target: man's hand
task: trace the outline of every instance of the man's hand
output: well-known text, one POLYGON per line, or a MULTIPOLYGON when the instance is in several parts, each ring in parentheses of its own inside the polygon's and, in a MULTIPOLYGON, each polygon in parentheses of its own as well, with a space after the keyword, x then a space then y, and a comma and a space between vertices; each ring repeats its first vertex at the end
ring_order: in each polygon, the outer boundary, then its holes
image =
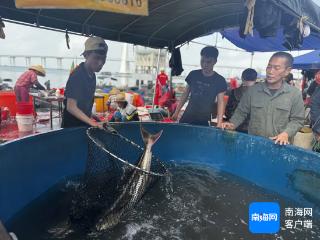
POLYGON ((90 124, 92 127, 97 127, 101 129, 103 129, 103 126, 101 122, 97 122, 92 120, 91 119, 90 124))
POLYGON ((289 144, 289 140, 288 140, 289 138, 288 133, 284 132, 283 132, 278 135, 270 138, 270 139, 275 141, 275 144, 285 145, 289 144))
POLYGON ((96 115, 94 114, 92 114, 91 117, 97 122, 101 122, 100 118, 96 115))
POLYGON ((231 130, 235 130, 235 127, 233 123, 229 122, 225 122, 221 124, 221 128, 224 129, 231 130))
POLYGON ((105 122, 104 124, 103 122, 103 127, 105 130, 110 132, 114 134, 118 134, 119 133, 115 130, 117 129, 114 129, 111 125, 110 127, 109 123, 105 122))

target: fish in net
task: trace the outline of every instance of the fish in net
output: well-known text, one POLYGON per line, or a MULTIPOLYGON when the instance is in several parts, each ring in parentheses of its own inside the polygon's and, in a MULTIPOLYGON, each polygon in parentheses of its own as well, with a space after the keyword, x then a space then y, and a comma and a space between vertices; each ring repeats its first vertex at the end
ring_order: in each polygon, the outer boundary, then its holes
POLYGON ((163 177, 168 176, 168 170, 161 161, 152 155, 152 147, 161 136, 162 131, 156 134, 151 134, 141 127, 141 133, 145 146, 143 148, 118 133, 113 129, 88 128, 87 133, 89 138, 88 157, 83 182, 78 188, 74 197, 70 216, 71 222, 79 223, 91 228, 93 227, 98 230, 104 230, 112 228, 120 222, 123 216, 127 214, 139 201, 147 190, 158 180, 163 177))

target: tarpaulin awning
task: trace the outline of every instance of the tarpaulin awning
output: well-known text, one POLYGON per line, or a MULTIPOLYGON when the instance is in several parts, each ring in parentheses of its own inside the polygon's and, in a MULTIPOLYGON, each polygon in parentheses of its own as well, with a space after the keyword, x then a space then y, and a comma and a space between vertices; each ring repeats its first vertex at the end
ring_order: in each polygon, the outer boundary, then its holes
MULTIPOLYGON (((255 29, 253 36, 247 35, 244 39, 239 36, 239 27, 233 28, 227 29, 221 32, 222 36, 229 40, 231 42, 238 47, 243 49, 249 52, 253 52, 257 51, 261 52, 280 51, 286 51, 289 50, 282 45, 284 41, 283 30, 282 28, 278 29, 276 37, 261 38, 255 29)), ((299 50, 309 50, 320 49, 320 36, 318 33, 312 32, 308 37, 304 38, 303 44, 299 50)))
POLYGON ((308 70, 313 69, 320 69, 320 50, 317 50, 294 58, 294 61, 293 68, 298 69, 308 70))
MULTIPOLYGON (((69 33, 88 35, 92 34, 98 36, 111 40, 131 43, 156 48, 173 47, 219 30, 225 29, 239 25, 239 19, 244 13, 244 0, 203 0, 199 1, 193 0, 149 0, 149 16, 138 16, 113 13, 94 10, 50 9, 17 9, 14 0, 0 0, 0 16, 5 20, 50 29, 64 31, 67 29, 69 33)), ((320 26, 320 8, 310 0, 271 0, 267 2, 273 4, 280 8, 287 13, 298 18, 302 16, 308 17, 307 22, 315 29, 320 26)))

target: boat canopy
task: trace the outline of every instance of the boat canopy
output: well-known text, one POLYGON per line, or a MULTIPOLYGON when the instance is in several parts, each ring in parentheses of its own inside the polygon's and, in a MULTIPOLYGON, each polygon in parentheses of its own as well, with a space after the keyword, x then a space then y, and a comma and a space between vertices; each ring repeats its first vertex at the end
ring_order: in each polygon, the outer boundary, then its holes
MULTIPOLYGON (((173 48, 180 45, 202 36, 231 27, 239 26, 239 21, 246 13, 245 0, 203 0, 199 1, 189 0, 149 0, 149 16, 140 16, 120 14, 93 10, 29 9, 16 9, 14 0, 2 0, 0 3, 0 15, 3 20, 38 27, 61 31, 66 31, 77 34, 101 36, 105 39, 124 42, 156 48, 173 48)), ((288 14, 298 19, 304 17, 304 22, 308 23, 313 31, 319 30, 320 22, 320 8, 311 0, 257 0, 256 3, 263 2, 267 4, 271 4, 280 9, 284 14, 288 14)))
MULTIPOLYGON (((260 52, 283 51, 289 50, 283 46, 284 38, 283 29, 279 28, 275 37, 262 38, 256 30, 254 30, 253 36, 249 35, 242 39, 239 35, 239 28, 235 27, 221 31, 222 36, 224 37, 238 47, 243 49, 249 52, 260 52)), ((317 32, 312 32, 309 36, 304 38, 299 50, 309 50, 320 49, 320 36, 317 32)))

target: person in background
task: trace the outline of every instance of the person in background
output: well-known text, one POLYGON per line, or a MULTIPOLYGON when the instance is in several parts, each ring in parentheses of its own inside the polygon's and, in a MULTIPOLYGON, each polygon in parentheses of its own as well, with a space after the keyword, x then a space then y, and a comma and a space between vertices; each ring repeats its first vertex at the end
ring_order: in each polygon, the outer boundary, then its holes
POLYGON ((295 86, 293 75, 292 73, 289 73, 286 77, 285 79, 286 83, 292 86, 295 86))
POLYGON ((188 84, 172 117, 173 120, 177 120, 180 111, 190 95, 190 99, 186 109, 180 120, 180 123, 185 123, 208 126, 208 123, 211 119, 211 115, 214 109, 214 105, 216 98, 218 103, 217 112, 217 127, 221 127, 225 107, 224 100, 224 95, 227 89, 227 84, 225 78, 213 70, 215 64, 216 64, 219 52, 217 48, 209 46, 202 48, 200 55, 201 55, 201 62, 200 60, 201 69, 192 71, 188 75, 185 80, 188 84))
POLYGON ((91 118, 98 120, 96 116, 92 115, 92 110, 96 85, 96 77, 95 72, 99 72, 105 64, 108 50, 108 46, 102 38, 98 37, 89 37, 85 43, 85 49, 82 55, 84 56, 86 62, 82 62, 70 75, 66 85, 65 94, 64 107, 61 127, 65 128, 72 127, 85 126, 101 127, 103 126, 91 118))
POLYGON ((319 88, 320 82, 320 70, 316 72, 314 82, 316 83, 316 87, 314 89, 312 93, 310 104, 310 116, 311 126, 313 126, 317 120, 318 121, 320 118, 320 86, 319 88))
POLYGON ((317 70, 314 75, 314 80, 312 81, 307 89, 306 94, 307 92, 306 99, 306 105, 310 106, 311 104, 313 95, 318 87, 320 86, 320 70, 317 70))
POLYGON ((16 101, 19 102, 29 102, 29 92, 31 87, 34 86, 38 89, 41 90, 45 90, 45 86, 44 88, 39 82, 37 76, 42 76, 43 78, 46 74, 45 69, 40 65, 36 65, 29 67, 29 69, 20 76, 17 81, 15 85, 14 90, 16 97, 16 101))
POLYGON ((313 137, 314 135, 313 144, 312 150, 316 152, 320 152, 320 115, 317 120, 313 123, 312 127, 313 137))
POLYGON ((229 85, 231 90, 238 88, 238 83, 236 78, 230 78, 230 82, 229 85))
POLYGON ((118 107, 117 111, 114 114, 110 121, 111 122, 118 122, 135 121, 139 121, 139 117, 138 115, 137 108, 126 101, 124 93, 120 93, 116 95, 115 102, 118 106, 118 107))
POLYGON ((287 84, 284 80, 291 70, 293 61, 293 57, 289 53, 283 52, 277 52, 271 56, 266 70, 267 76, 265 82, 256 84, 248 89, 242 97, 240 102, 235 112, 229 121, 222 124, 223 128, 234 130, 250 115, 248 130, 249 134, 267 137, 282 145, 288 144, 289 142, 293 143, 293 138, 299 130, 303 127, 304 121, 304 106, 301 93, 298 89, 287 84))
MULTIPOLYGON (((232 90, 229 94, 228 102, 226 106, 225 114, 227 122, 230 118, 231 118, 235 111, 244 93, 251 87, 255 85, 257 78, 257 73, 254 69, 248 68, 242 72, 242 83, 240 87, 232 90)), ((244 121, 236 130, 242 132, 247 133, 248 131, 249 117, 247 117, 244 121)))
POLYGON ((160 74, 158 74, 156 81, 155 92, 154 101, 154 105, 159 105, 159 100, 167 90, 168 88, 168 83, 167 85, 168 77, 166 73, 165 73, 164 69, 161 69, 160 74))

